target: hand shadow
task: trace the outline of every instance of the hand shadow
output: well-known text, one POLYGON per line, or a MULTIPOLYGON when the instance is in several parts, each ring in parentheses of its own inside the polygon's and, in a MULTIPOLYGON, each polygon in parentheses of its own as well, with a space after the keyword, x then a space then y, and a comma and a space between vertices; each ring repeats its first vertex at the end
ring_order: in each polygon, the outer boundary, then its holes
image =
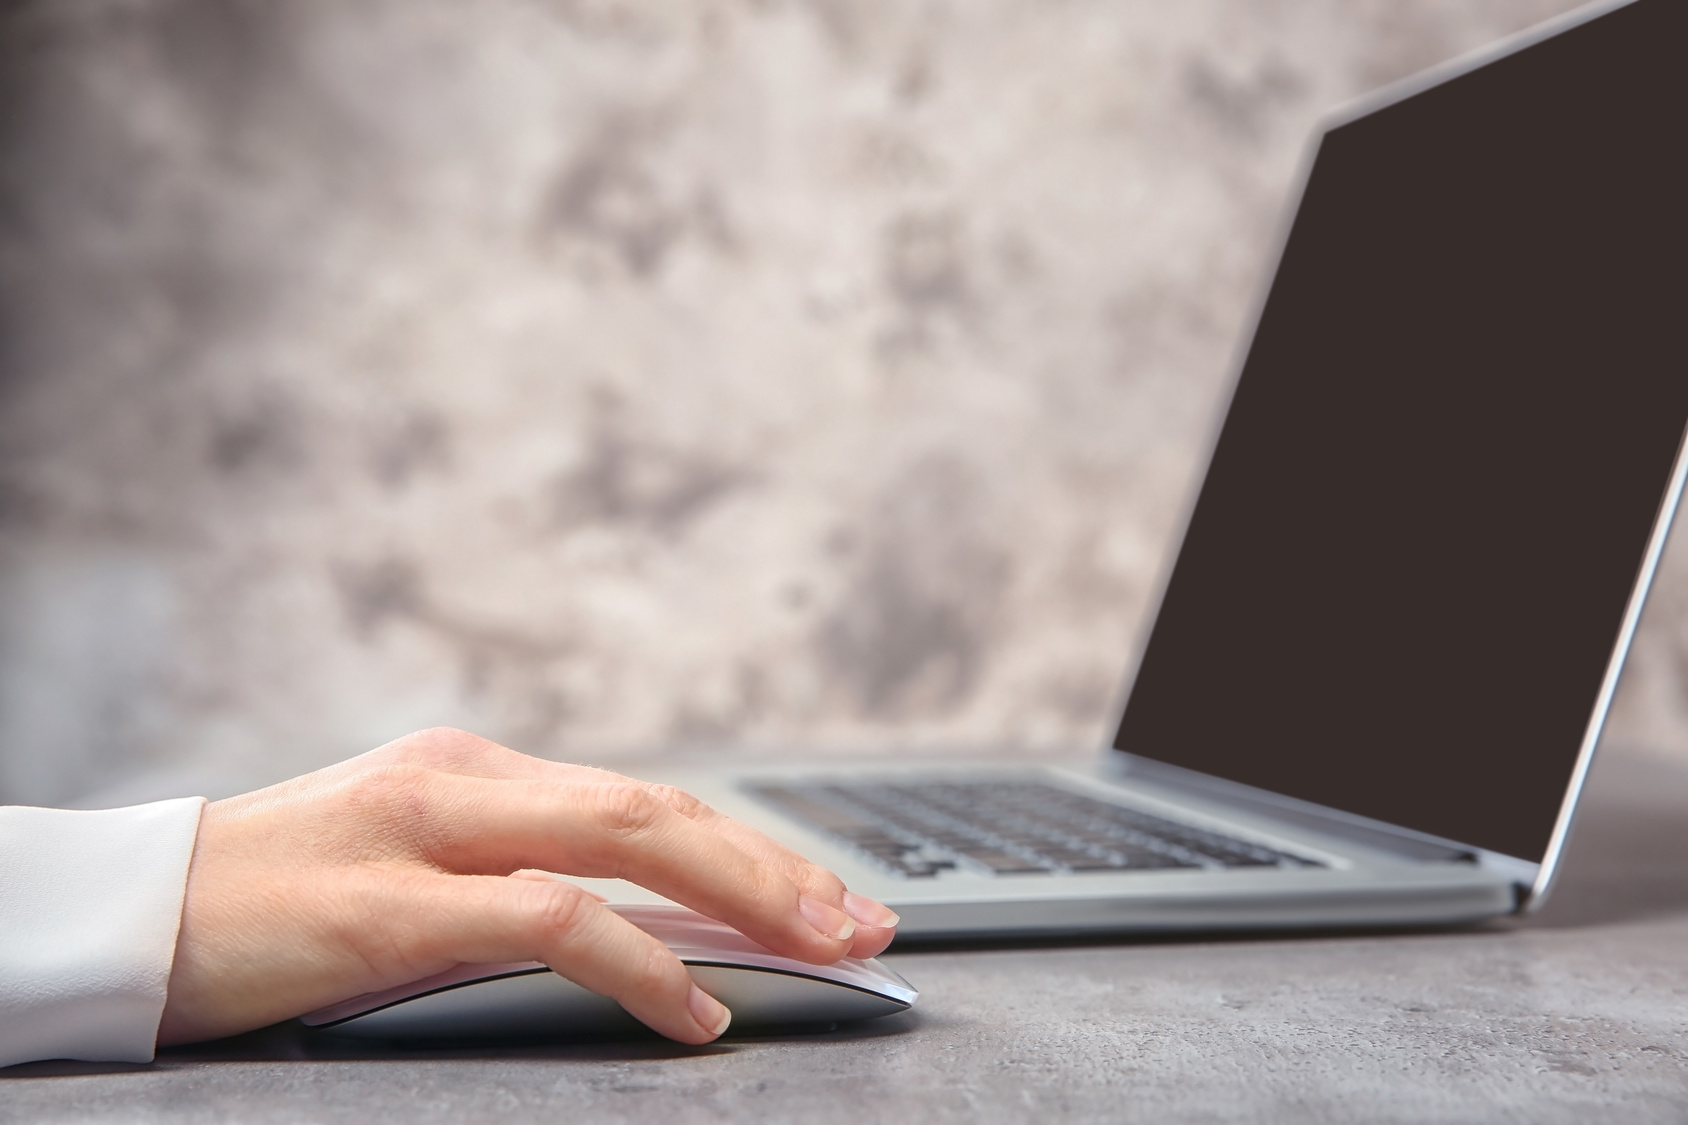
POLYGON ((146 1072, 152 1070, 152 1064, 139 1063, 99 1062, 60 1059, 21 1063, 6 1067, 0 1067, 0 1081, 12 1079, 71 1077, 93 1076, 146 1072))
POLYGON ((336 1036, 290 1021, 233 1037, 163 1049, 158 1053, 157 1064, 221 1061, 415 1060, 488 1058, 593 1061, 638 1061, 729 1055, 744 1045, 800 1039, 806 1042, 843 1042, 904 1034, 918 1027, 919 1015, 910 1011, 871 1020, 850 1023, 750 1029, 736 1035, 731 1029, 722 1040, 699 1046, 680 1044, 642 1028, 611 1036, 407 1041, 367 1040, 336 1036))

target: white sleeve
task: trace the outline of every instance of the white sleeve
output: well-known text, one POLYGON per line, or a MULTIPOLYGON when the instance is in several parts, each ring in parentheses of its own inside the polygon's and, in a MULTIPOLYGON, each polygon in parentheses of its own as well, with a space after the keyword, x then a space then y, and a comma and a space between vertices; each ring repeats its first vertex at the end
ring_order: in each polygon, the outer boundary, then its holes
POLYGON ((205 799, 193 797, 105 811, 75 811, 13 806, 0 806, 0 1066, 50 1058, 142 1062, 152 1060, 180 923, 188 871, 205 799))

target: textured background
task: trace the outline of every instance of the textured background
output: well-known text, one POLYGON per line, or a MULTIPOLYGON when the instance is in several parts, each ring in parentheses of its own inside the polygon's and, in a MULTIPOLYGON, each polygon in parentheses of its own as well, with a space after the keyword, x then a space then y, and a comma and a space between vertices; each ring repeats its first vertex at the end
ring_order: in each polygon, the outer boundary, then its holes
MULTIPOLYGON (((319 765, 423 725, 448 721, 544 755, 612 760, 628 749, 792 746, 810 753, 1008 744, 1035 749, 1098 743, 1311 123, 1339 102, 1572 6, 1565 0, 791 0, 787 2, 14 0, 0 11, 0 799, 30 801, 251 784, 319 765)), ((1688 575, 1669 564, 1620 702, 1619 737, 1687 755, 1688 575)))

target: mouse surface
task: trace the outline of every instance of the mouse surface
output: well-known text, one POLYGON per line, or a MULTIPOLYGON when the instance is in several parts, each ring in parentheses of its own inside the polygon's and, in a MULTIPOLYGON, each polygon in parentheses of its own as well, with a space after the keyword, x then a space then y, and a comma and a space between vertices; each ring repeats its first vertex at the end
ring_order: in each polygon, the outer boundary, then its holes
MULTIPOLYGON (((503 964, 466 964, 397 988, 360 996, 304 1016, 303 1024, 334 1035, 373 1039, 460 1039, 484 1037, 603 1036, 627 1034, 643 1027, 613 1000, 589 991, 536 962, 503 964)), ((734 1015, 728 1032, 859 1021, 908 1010, 919 994, 902 976, 875 960, 846 959, 823 967, 781 957, 722 923, 676 906, 628 906, 610 907, 669 946, 685 964, 699 987, 726 1005, 734 1015)))

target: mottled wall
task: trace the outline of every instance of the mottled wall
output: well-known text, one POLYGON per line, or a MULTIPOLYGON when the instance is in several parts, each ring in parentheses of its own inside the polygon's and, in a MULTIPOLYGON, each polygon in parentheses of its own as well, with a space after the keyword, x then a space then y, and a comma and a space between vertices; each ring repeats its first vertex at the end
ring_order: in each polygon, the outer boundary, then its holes
MULTIPOLYGON (((450 721, 541 753, 601 758, 641 747, 799 746, 813 752, 906 745, 1095 745, 1192 472, 1310 123, 1333 104, 1571 6, 1566 0, 835 0, 626 4, 588 0, 52 0, 0 8, 5 136, 1 171, 0 798, 55 801, 159 769, 242 784, 318 765, 420 725, 450 721)), ((1632 737, 1682 742, 1676 692, 1688 595, 1674 578, 1660 597, 1625 711, 1632 737)))

